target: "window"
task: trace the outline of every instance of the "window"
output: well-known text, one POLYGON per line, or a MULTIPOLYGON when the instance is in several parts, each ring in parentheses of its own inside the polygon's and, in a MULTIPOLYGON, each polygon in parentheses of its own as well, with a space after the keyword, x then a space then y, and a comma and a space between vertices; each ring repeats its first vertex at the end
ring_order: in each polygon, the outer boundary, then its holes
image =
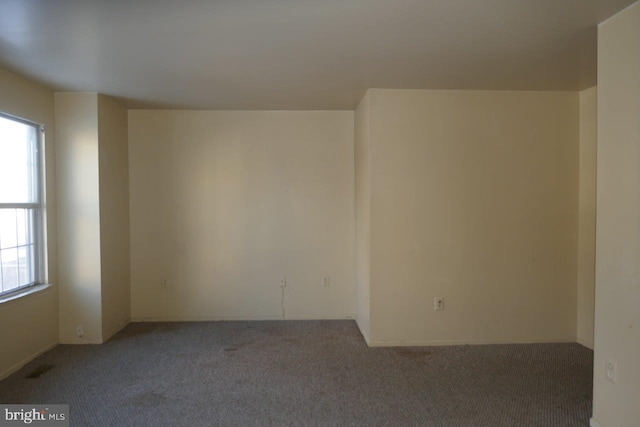
POLYGON ((0 114, 0 297, 43 282, 42 261, 43 257, 42 236, 42 209, 40 149, 43 137, 43 128, 36 124, 23 120, 0 114))

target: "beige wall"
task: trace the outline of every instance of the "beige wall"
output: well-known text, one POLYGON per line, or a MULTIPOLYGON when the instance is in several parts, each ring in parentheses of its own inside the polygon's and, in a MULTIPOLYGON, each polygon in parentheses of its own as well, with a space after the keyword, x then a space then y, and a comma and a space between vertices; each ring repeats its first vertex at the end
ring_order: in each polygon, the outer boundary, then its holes
POLYGON ((369 120, 370 113, 369 106, 369 96, 365 95, 359 104, 355 112, 355 219, 356 241, 356 296, 355 317, 358 325, 367 343, 370 341, 370 242, 371 174, 369 120))
POLYGON ((598 43, 598 128, 596 278, 595 346, 594 360, 594 421, 604 427, 637 426, 640 421, 640 319, 640 67, 640 3, 637 3, 599 26, 598 43), (607 360, 617 364, 616 383, 606 380, 605 369, 607 360))
POLYGON ((0 353, 0 379, 14 371, 42 352, 56 345, 58 341, 58 312, 56 231, 55 160, 54 103, 52 91, 28 80, 0 69, 0 111, 45 125, 46 201, 45 211, 47 231, 48 275, 48 282, 55 285, 44 291, 9 302, 0 305, 0 342, 2 346, 0 353))
POLYGON ((111 97, 98 95, 98 114, 100 205, 100 228, 102 335, 105 341, 130 321, 130 286, 129 213, 128 162, 128 121, 126 108, 111 97))
POLYGON ((594 307, 595 301, 595 245, 596 179, 597 101, 597 88, 593 87, 580 92, 580 138, 579 161, 579 221, 578 244, 577 300, 577 341, 593 350, 594 307))
POLYGON ((376 345, 505 342, 574 341, 576 337, 576 292, 578 208, 579 101, 577 93, 549 92, 386 90, 369 90, 372 170, 371 210, 371 344, 376 345), (433 297, 445 297, 445 311, 433 311, 433 297))
POLYGON ((129 156, 130 192, 132 318, 137 319, 281 319, 285 310, 285 319, 344 318, 354 316, 354 194, 353 111, 317 112, 129 111, 129 156), (323 276, 330 276, 330 287, 323 286, 323 276), (286 288, 281 288, 281 279, 286 276, 286 288), (167 288, 161 287, 166 278, 167 288))
POLYGON ((57 179, 59 248, 60 310, 60 342, 65 343, 102 343, 101 273, 100 258, 99 167, 98 162, 98 114, 97 93, 67 93, 55 93, 55 105, 58 175, 57 179), (80 324, 84 331, 84 337, 77 337, 76 328, 80 324))
POLYGON ((60 342, 65 343, 102 343, 130 321, 129 219, 127 117, 127 110, 112 98, 94 93, 65 92, 55 94, 58 153, 58 181, 59 215, 58 228, 61 235, 59 252, 60 288, 60 342), (80 325, 85 329, 82 337, 77 337, 76 328, 80 325))

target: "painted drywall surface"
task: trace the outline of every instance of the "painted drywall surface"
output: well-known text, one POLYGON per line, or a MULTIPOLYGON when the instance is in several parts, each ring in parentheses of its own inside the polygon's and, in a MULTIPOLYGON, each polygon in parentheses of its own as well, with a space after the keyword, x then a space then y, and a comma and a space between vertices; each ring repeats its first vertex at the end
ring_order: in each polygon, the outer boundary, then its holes
POLYGON ((579 166, 579 222, 578 245, 577 298, 577 341, 593 350, 594 307, 595 301, 595 243, 596 199, 597 103, 597 88, 593 87, 580 92, 580 143, 579 166))
POLYGON ((100 196, 100 235, 102 310, 102 336, 105 341, 130 321, 130 296, 129 205, 128 160, 128 117, 126 108, 109 96, 98 95, 99 174, 100 196))
POLYGON ((60 343, 102 343, 102 328, 100 246, 99 183, 98 144, 98 114, 97 93, 55 93, 55 107, 57 155, 58 236, 60 332, 60 343), (83 325, 84 337, 77 337, 76 330, 77 325, 83 325))
POLYGON ((26 79, 0 69, 0 111, 45 125, 46 200, 45 211, 47 231, 47 281, 54 285, 48 290, 0 305, 0 341, 2 348, 0 352, 0 378, 16 369, 43 351, 56 345, 58 341, 57 245, 56 238, 56 193, 54 111, 54 100, 52 91, 26 79))
POLYGON ((579 101, 577 92, 524 92, 389 90, 374 89, 369 92, 371 99, 371 145, 373 168, 371 198, 371 329, 372 345, 450 343, 574 341, 576 333, 576 281, 578 213, 579 101), (445 297, 445 311, 434 312, 433 297, 445 297))
POLYGON ((598 101, 596 271, 594 374, 594 420, 603 427, 636 426, 640 423, 640 364, 640 229, 640 193, 638 189, 640 176, 640 2, 634 5, 599 26, 598 45, 598 101), (606 379, 605 369, 607 359, 617 364, 615 384, 606 379))
POLYGON ((132 319, 282 319, 300 319, 353 317, 355 301, 354 276, 354 114, 348 111, 302 112, 146 111, 129 111, 129 144, 132 319), (330 276, 330 287, 323 286, 323 276, 330 276), (281 288, 284 276, 287 287, 281 288))
POLYGON ((371 225, 370 220, 371 174, 369 126, 369 98, 366 94, 359 104, 355 112, 355 221, 356 243, 356 298, 355 315, 357 323, 366 341, 370 342, 370 229, 371 225))

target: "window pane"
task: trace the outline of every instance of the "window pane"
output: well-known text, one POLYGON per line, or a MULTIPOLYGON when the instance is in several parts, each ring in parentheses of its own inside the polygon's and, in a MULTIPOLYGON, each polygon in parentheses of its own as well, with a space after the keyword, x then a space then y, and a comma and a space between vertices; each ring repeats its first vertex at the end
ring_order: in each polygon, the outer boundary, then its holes
POLYGON ((17 209, 0 209, 0 248, 12 248, 18 246, 18 237, 16 213, 17 209))
POLYGON ((26 246, 22 246, 18 248, 18 280, 19 286, 22 286, 30 284, 34 282, 33 273, 34 269, 33 262, 33 245, 26 246))
POLYGON ((16 288, 19 286, 18 269, 18 251, 16 247, 11 249, 4 249, 0 250, 1 267, 1 272, 3 279, 3 291, 8 291, 16 288))
POLYGON ((40 216, 38 179, 40 175, 38 153, 40 130, 39 126, 8 117, 0 113, 0 293, 9 292, 17 288, 35 283, 39 280, 37 268, 39 263, 36 231, 40 216))
POLYGON ((33 209, 16 209, 16 213, 17 241, 18 246, 26 245, 34 243, 33 238, 32 226, 33 222, 32 220, 33 216, 33 209))
POLYGON ((36 170, 37 162, 36 148, 37 144, 37 135, 35 127, 8 119, 0 116, 0 184, 0 203, 22 203, 37 202, 36 170))

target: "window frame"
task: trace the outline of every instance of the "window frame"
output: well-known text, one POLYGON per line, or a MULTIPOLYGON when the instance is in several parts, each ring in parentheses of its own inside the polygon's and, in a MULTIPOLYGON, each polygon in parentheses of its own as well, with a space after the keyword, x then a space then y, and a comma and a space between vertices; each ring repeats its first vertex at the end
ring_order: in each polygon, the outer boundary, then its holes
POLYGON ((32 209, 33 239, 34 243, 33 276, 33 282, 4 292, 0 290, 0 301, 11 300, 23 294, 28 294, 32 292, 33 288, 45 284, 46 280, 46 263, 44 211, 45 191, 45 166, 44 151, 45 125, 0 111, 0 118, 9 120, 29 126, 33 127, 36 132, 36 140, 34 158, 36 162, 34 185, 36 187, 34 193, 36 197, 36 202, 14 203, 15 202, 7 203, 0 202, 0 209, 32 209))

